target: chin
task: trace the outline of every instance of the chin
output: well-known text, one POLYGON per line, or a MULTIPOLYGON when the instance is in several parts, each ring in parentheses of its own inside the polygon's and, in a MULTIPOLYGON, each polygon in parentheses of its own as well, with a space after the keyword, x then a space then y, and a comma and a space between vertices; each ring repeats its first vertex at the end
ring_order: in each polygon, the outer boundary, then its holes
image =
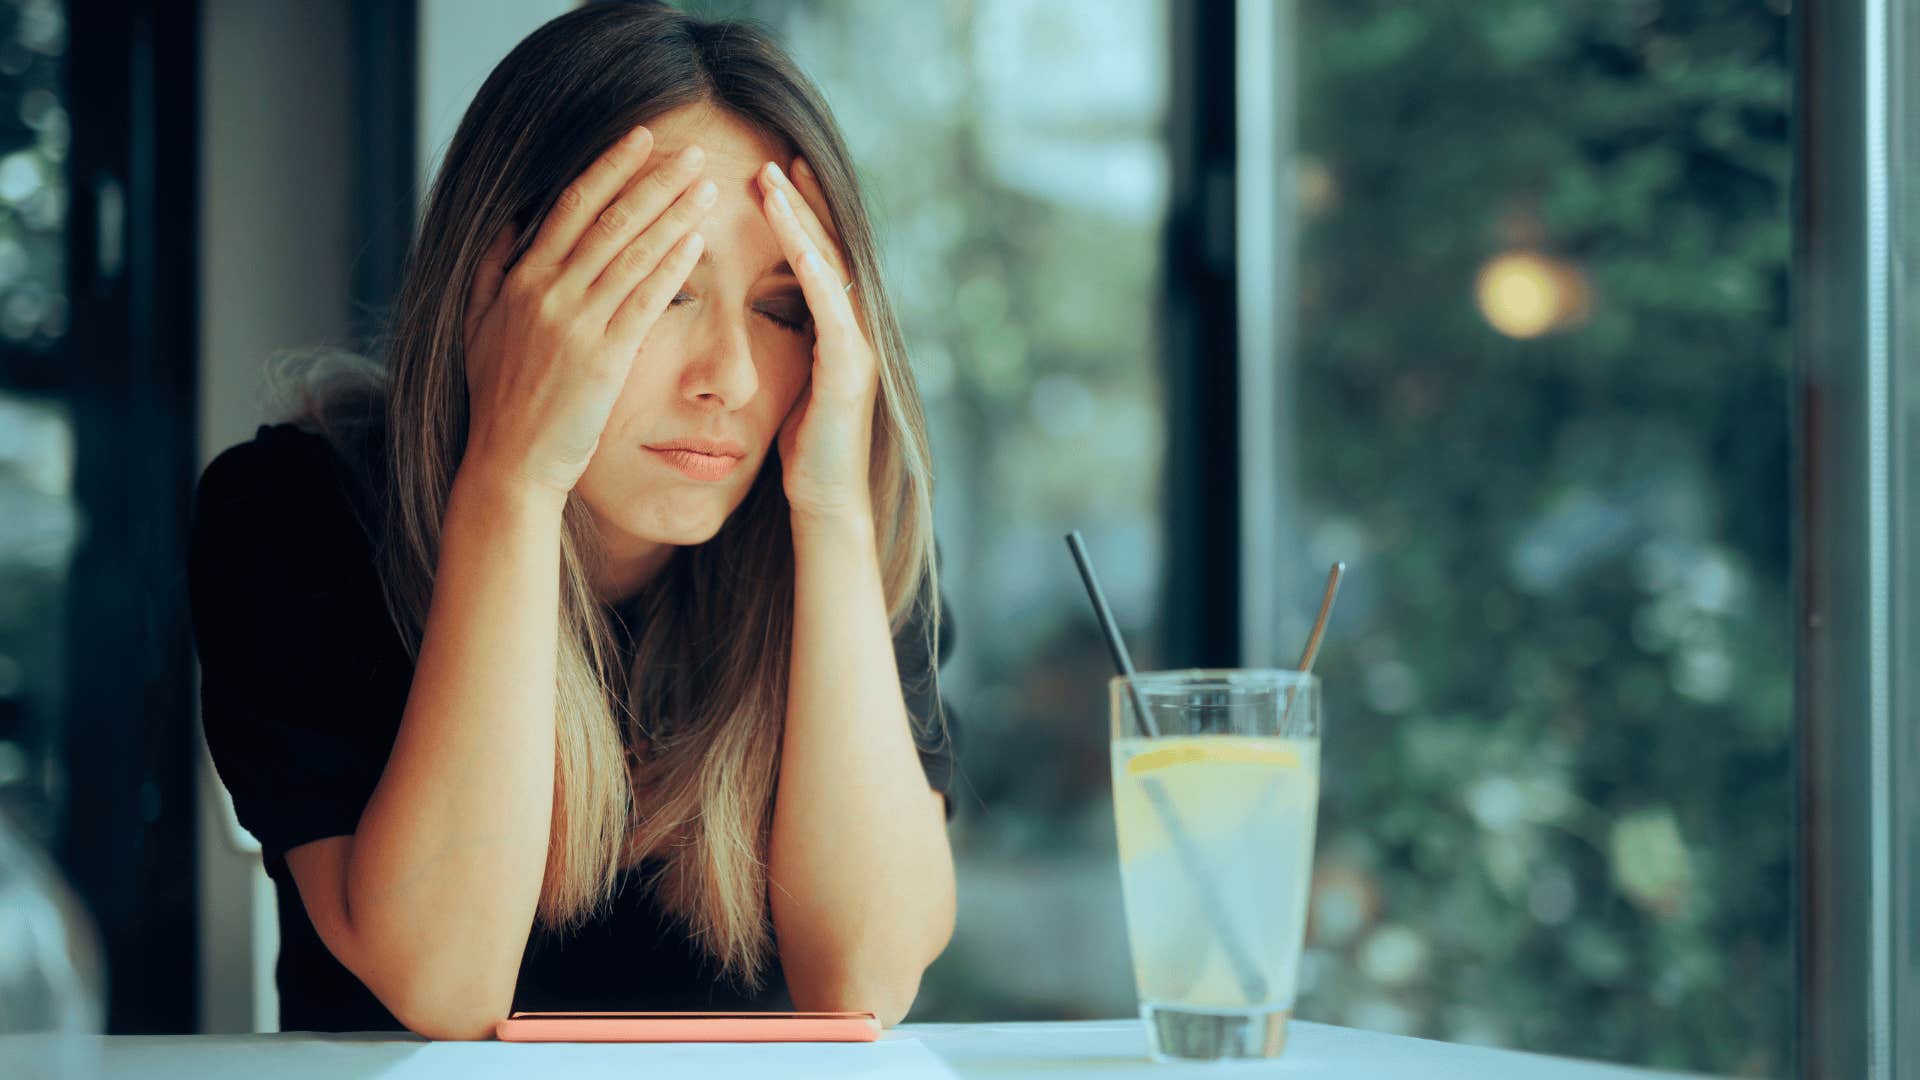
POLYGON ((678 546, 696 546, 712 540, 725 524, 725 516, 712 516, 708 518, 677 519, 663 522, 657 517, 644 521, 622 522, 619 527, 630 536, 645 542, 678 546))
POLYGON ((702 544, 712 539, 726 523, 737 501, 711 491, 695 493, 665 493, 653 491, 626 501, 627 512, 616 518, 614 524, 630 537, 647 542, 686 546, 702 544))
POLYGON ((713 522, 709 525, 683 527, 645 537, 650 541, 677 546, 696 546, 706 543, 714 538, 724 524, 724 518, 713 522))

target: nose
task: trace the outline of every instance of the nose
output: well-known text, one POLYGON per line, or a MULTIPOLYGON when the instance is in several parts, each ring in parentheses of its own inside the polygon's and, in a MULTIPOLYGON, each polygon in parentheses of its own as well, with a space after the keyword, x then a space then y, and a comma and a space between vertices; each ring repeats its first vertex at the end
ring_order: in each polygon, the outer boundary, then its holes
POLYGON ((749 336, 744 326, 730 325, 714 339, 694 351, 694 358, 683 375, 683 390, 689 400, 701 405, 717 405, 726 409, 738 409, 752 399, 758 388, 758 376, 750 345, 749 336))

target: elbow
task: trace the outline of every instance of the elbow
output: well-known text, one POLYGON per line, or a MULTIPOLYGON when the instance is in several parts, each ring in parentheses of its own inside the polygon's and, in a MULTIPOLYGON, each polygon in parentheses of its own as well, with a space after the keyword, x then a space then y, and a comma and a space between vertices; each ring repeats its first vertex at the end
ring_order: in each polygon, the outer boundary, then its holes
POLYGON ((804 981, 789 979, 789 992, 796 1010, 812 1012, 869 1012, 875 1015, 883 1028, 892 1028, 904 1020, 917 996, 921 981, 921 971, 888 974, 879 972, 863 974, 848 973, 829 978, 818 978, 804 981))
POLYGON ((398 968, 389 969, 389 978, 378 983, 362 979, 401 1024, 414 1033, 437 1042, 493 1039, 497 1023, 508 1015, 517 981, 517 970, 500 974, 455 968, 427 957, 403 958, 398 968))
POLYGON ((464 1041, 492 1039, 498 1022, 507 1016, 518 981, 518 958, 510 955, 482 956, 479 950, 461 949, 450 942, 424 941, 389 932, 374 941, 350 935, 354 947, 341 960, 407 1030, 434 1041, 464 1041))
POLYGON ((432 1041, 478 1041, 490 1039, 494 1036, 495 1027, 500 1017, 480 1014, 458 1015, 449 1012, 444 1015, 424 1014, 418 1017, 402 1018, 402 1023, 412 1032, 432 1041))
POLYGON ((903 993, 879 988, 871 990, 852 986, 818 995, 793 994, 795 1009, 804 1012, 865 1012, 874 1014, 883 1028, 892 1028, 902 1022, 910 1009, 918 988, 916 979, 914 986, 903 993))
POLYGON ((406 1030, 435 1041, 483 1040, 493 1038, 496 1024, 507 1016, 517 981, 517 970, 500 974, 476 971, 469 963, 457 966, 444 962, 446 958, 390 947, 376 952, 385 962, 365 964, 366 950, 356 954, 361 963, 342 961, 406 1030))
POLYGON ((363 950, 354 955, 363 962, 343 962, 405 1029, 436 1042, 493 1039, 496 1024, 507 1015, 517 980, 517 971, 506 973, 504 980, 493 974, 476 972, 470 965, 456 966, 445 963, 444 958, 393 948, 372 952, 385 960, 371 965, 363 961, 371 954, 363 950))
POLYGON ((409 1030, 427 1039, 438 1041, 462 1041, 493 1039, 497 1023, 506 1016, 506 1010, 491 997, 435 996, 410 995, 407 999, 387 1003, 390 1011, 409 1030))
POLYGON ((920 981, 952 937, 952 921, 948 916, 936 947, 925 963, 900 963, 894 958, 909 950, 902 946, 871 943, 862 947, 847 947, 822 964, 817 958, 811 963, 790 952, 783 956, 788 993, 793 999, 793 1007, 804 1013, 873 1013, 883 1028, 892 1028, 905 1019, 920 991, 920 981))
POLYGON ((355 880, 346 861, 350 846, 317 855, 333 855, 333 863, 309 867, 318 886, 302 881, 307 913, 328 950, 406 1029, 432 1040, 477 1040, 493 1038, 496 1024, 505 1017, 514 997, 523 949, 506 947, 476 948, 471 943, 477 937, 502 943, 511 940, 509 934, 482 934, 420 916, 418 910, 396 903, 363 903, 353 890, 355 880))
POLYGON ((871 1004, 852 1006, 855 1010, 872 1012, 877 1016, 882 1027, 890 1029, 902 1022, 908 1014, 917 995, 921 980, 920 975, 916 974, 900 983, 889 987, 877 987, 870 991, 862 991, 855 995, 855 999, 867 1001, 871 1004))

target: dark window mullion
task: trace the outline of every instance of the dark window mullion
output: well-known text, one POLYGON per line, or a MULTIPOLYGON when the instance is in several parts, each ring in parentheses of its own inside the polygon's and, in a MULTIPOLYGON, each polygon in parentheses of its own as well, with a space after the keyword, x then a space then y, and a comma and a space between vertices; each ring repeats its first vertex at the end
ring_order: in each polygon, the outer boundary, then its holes
POLYGON ((1225 2, 1171 4, 1172 80, 1168 133, 1172 170, 1164 286, 1166 385, 1169 412, 1164 504, 1168 516, 1162 667, 1231 666, 1241 663, 1238 378, 1234 192, 1235 158, 1235 62, 1233 4, 1225 2))
POLYGON ((83 517, 67 598, 67 707, 64 714, 61 862, 99 924, 109 976, 107 1024, 111 1032, 188 1032, 197 1029, 197 916, 191 658, 182 569, 195 462, 197 306, 198 5, 147 0, 75 0, 68 8, 73 34, 68 82, 73 134, 68 176, 74 193, 68 242, 71 317, 62 370, 49 386, 70 408, 75 444, 74 498, 83 517), (124 265, 115 273, 101 272, 97 192, 110 186, 124 193, 124 265))

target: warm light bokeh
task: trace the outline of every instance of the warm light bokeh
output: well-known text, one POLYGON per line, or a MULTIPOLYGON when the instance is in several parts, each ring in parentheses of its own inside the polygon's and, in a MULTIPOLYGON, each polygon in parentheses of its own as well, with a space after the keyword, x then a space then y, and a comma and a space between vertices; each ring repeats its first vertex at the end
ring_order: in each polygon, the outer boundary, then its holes
POLYGON ((1585 275, 1571 263, 1533 252, 1511 251, 1489 260, 1476 276, 1475 299, 1482 314, 1494 329, 1509 337, 1527 340, 1581 321, 1587 312, 1589 291, 1585 275))

